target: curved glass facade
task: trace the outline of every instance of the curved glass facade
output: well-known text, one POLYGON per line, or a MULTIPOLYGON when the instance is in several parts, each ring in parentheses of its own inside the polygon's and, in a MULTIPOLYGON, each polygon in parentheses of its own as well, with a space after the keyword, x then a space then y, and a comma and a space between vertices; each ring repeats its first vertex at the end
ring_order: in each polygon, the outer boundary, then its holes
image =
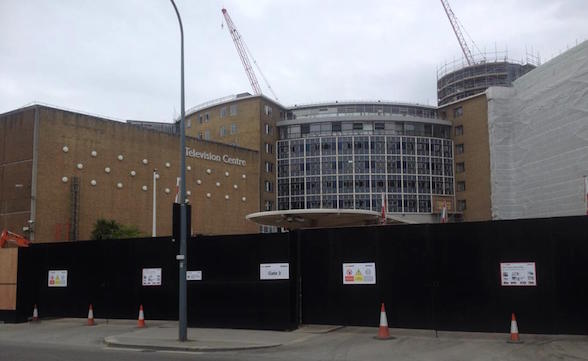
MULTIPOLYGON (((392 120, 383 115, 367 120, 355 114, 333 120, 309 116, 313 111, 318 112, 319 107, 290 110, 294 112, 304 112, 306 116, 283 121, 279 124, 280 136, 277 146, 277 166, 278 210, 327 208, 332 209, 356 209, 380 211, 382 194, 386 195, 389 213, 432 213, 433 196, 454 196, 453 143, 449 137, 450 125, 436 119, 436 110, 426 108, 428 117, 407 117, 406 121, 392 120)), ((330 108, 350 106, 332 104, 330 108)))

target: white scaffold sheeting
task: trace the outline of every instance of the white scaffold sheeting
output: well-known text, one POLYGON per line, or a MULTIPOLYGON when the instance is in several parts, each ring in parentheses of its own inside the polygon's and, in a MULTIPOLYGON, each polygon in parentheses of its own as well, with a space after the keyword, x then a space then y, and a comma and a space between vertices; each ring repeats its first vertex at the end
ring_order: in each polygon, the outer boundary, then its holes
POLYGON ((515 81, 512 88, 492 87, 487 90, 491 169, 492 219, 507 219, 580 215, 585 214, 584 176, 588 176, 588 42, 584 42, 533 70, 515 81))

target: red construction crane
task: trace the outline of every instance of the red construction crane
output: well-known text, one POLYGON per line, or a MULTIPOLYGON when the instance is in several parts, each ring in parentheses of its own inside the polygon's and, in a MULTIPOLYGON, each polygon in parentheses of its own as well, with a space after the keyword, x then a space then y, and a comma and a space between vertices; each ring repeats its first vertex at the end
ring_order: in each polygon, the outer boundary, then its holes
POLYGON ((465 39, 461 31, 459 23, 457 18, 453 12, 447 0, 440 0, 443 6, 449 20, 462 50, 469 66, 475 64, 475 62, 471 52, 465 39))
POLYGON ((242 37, 236 28, 227 10, 223 7, 222 12, 226 22, 228 30, 232 38, 242 63, 255 95, 260 95, 262 92, 254 72, 249 61, 249 55, 264 80, 264 81, 276 100, 278 100, 276 95, 248 48, 242 37))

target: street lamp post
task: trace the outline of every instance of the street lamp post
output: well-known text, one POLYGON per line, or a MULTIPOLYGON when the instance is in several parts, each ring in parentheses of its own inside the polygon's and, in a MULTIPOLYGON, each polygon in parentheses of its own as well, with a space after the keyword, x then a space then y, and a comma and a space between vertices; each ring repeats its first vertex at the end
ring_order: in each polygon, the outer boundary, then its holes
POLYGON ((156 184, 158 176, 157 169, 153 169, 153 200, 152 221, 152 237, 156 237, 157 232, 156 231, 156 219, 157 219, 156 215, 157 211, 156 204, 156 184))
POLYGON ((185 177, 186 173, 185 144, 185 121, 184 70, 184 40, 183 27, 180 15, 174 0, 169 0, 173 6, 177 16, 180 28, 181 38, 181 109, 180 132, 181 145, 180 146, 180 239, 180 252, 177 258, 179 262, 179 341, 187 341, 187 295, 186 272, 187 262, 186 258, 187 242, 187 229, 186 194, 185 177))

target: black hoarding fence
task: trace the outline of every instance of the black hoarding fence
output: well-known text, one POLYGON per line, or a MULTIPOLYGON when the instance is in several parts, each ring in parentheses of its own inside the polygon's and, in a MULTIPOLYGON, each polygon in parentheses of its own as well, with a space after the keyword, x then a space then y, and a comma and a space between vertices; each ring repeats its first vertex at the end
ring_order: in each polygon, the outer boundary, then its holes
POLYGON ((516 312, 520 332, 588 334, 588 254, 588 217, 567 217, 561 218, 469 223, 366 227, 358 228, 309 230, 296 233, 301 245, 302 311, 302 323, 378 326, 380 302, 385 302, 389 325, 393 327, 496 332, 509 332, 511 312, 516 312), (536 286, 501 286, 501 263, 534 262, 536 273, 536 286), (376 263, 376 284, 344 284, 343 263, 376 263))
MULTIPOLYGON (((89 304, 93 304, 95 318, 137 318, 139 305, 143 304, 146 319, 178 320, 178 244, 170 237, 154 238, 73 242, 53 244, 36 244, 29 248, 19 249, 18 276, 17 317, 21 322, 31 315, 33 305, 37 303, 41 317, 86 317, 89 304), (50 276, 61 275, 67 270, 67 287, 50 286, 50 276), (154 270, 152 279, 143 280, 143 269, 154 270), (160 285, 156 277, 161 274, 160 285)), ((296 300, 293 280, 295 275, 290 273, 290 279, 263 281, 259 278, 259 263, 292 262, 288 234, 266 235, 255 234, 225 237, 198 236, 188 241, 188 271, 202 271, 202 281, 188 281, 188 326, 201 326, 264 329, 292 329, 296 327, 296 317, 289 312, 296 300)))
POLYGON ((33 304, 37 304, 42 317, 87 317, 89 303, 93 305, 96 318, 137 318, 139 305, 143 304, 147 317, 154 319, 177 319, 177 291, 178 281, 175 257, 177 247, 170 237, 156 238, 70 242, 53 244, 35 244, 28 248, 19 249, 18 305, 19 317, 29 316, 33 304), (143 268, 161 268, 161 286, 142 286, 143 268), (60 282, 67 287, 60 287, 56 284, 50 285, 52 275, 62 277, 60 282), (54 271, 67 271, 67 280, 63 279, 63 272, 54 271))
POLYGON ((291 311, 296 309, 296 281, 297 275, 294 267, 296 250, 295 243, 290 241, 288 234, 256 234, 239 236, 217 236, 197 237, 190 245, 188 250, 189 270, 202 270, 203 281, 188 281, 189 321, 191 325, 205 327, 232 327, 262 329, 295 329, 297 325, 297 315, 291 311), (288 279, 260 280, 260 264, 284 263, 290 265, 288 279))
MULTIPOLYGON (((511 312, 516 312, 520 332, 588 334, 588 217, 566 217, 561 218, 451 224, 432 224, 303 230, 289 233, 194 237, 188 241, 187 271, 200 271, 201 280, 188 280, 188 322, 190 326, 293 330, 300 323, 378 326, 380 303, 385 301, 389 325, 393 327, 450 330, 508 332, 511 312), (534 286, 501 286, 501 263, 534 263, 534 286), (289 264, 289 277, 267 280, 260 278, 262 264, 289 264), (356 283, 356 270, 361 270, 365 284, 356 283), (345 273, 344 264, 349 268, 355 270, 350 274, 345 273)), ((39 244, 19 249, 16 314, 0 313, 1 318, 24 320, 31 315, 33 304, 38 304, 41 317, 86 317, 90 302, 97 318, 137 318, 139 304, 144 304, 146 319, 178 319, 178 243, 171 237, 39 244), (67 287, 49 287, 49 270, 67 270, 67 287), (161 269, 161 285, 143 286, 143 269, 161 269)))

